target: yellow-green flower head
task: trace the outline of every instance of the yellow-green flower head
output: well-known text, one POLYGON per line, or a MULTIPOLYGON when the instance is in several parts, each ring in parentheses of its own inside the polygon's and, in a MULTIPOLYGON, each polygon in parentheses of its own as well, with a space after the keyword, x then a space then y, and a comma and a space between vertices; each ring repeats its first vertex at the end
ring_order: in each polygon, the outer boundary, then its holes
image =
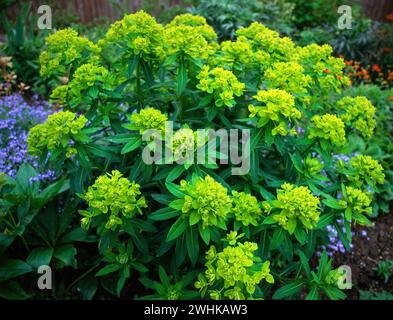
POLYGON ((69 84, 72 91, 76 90, 81 91, 91 87, 97 82, 105 82, 106 78, 109 73, 107 69, 101 66, 94 65, 94 64, 89 63, 81 66, 74 73, 72 81, 69 84))
POLYGON ((88 120, 82 115, 78 117, 76 114, 68 111, 62 111, 48 116, 47 121, 32 128, 29 133, 27 140, 28 146, 28 151, 31 155, 38 156, 45 154, 45 152, 54 150, 61 147, 67 151, 67 158, 76 153, 76 149, 71 147, 69 144, 72 139, 76 137, 86 124, 88 120))
POLYGON ((353 128, 357 130, 366 138, 371 138, 373 134, 375 127, 376 123, 375 116, 376 109, 372 104, 367 98, 362 96, 354 97, 345 97, 337 102, 337 108, 339 112, 341 111, 340 117, 348 127, 353 128))
POLYGON ((50 96, 50 102, 53 103, 58 103, 62 105, 67 103, 70 89, 68 85, 60 85, 53 90, 50 96))
POLYGON ((270 67, 272 68, 267 69, 264 75, 267 84, 269 88, 276 88, 281 89, 287 91, 292 94, 302 94, 307 93, 307 89, 311 83, 311 77, 304 74, 304 69, 301 65, 296 62, 276 62, 270 67))
POLYGON ((315 228, 320 216, 320 210, 319 206, 320 202, 319 198, 313 195, 308 187, 303 186, 297 187, 289 183, 285 183, 277 191, 277 200, 274 204, 274 207, 280 209, 280 213, 274 216, 274 219, 285 229, 292 233, 293 233, 298 223, 300 223, 307 229, 311 229, 315 228))
POLYGON ((331 55, 333 51, 332 46, 325 44, 321 46, 316 44, 311 44, 304 47, 297 47, 294 58, 298 63, 302 64, 305 68, 314 78, 321 88, 328 89, 332 89, 338 91, 340 85, 349 85, 349 79, 344 74, 343 70, 345 66, 345 61, 341 58, 336 58, 331 55))
POLYGON ((245 88, 244 84, 238 81, 236 77, 232 72, 219 67, 214 68, 210 70, 209 66, 204 65, 197 77, 199 79, 199 83, 196 87, 199 89, 210 94, 214 95, 215 101, 215 105, 218 107, 226 106, 231 107, 235 105, 234 95, 238 97, 242 96, 245 88))
POLYGON ((164 29, 162 25, 158 23, 154 17, 143 11, 139 11, 136 13, 127 15, 121 20, 115 22, 109 29, 106 34, 104 39, 99 41, 99 45, 103 48, 107 49, 108 48, 126 57, 130 57, 134 55, 140 55, 146 59, 157 59, 162 60, 165 58, 164 41, 164 29), (119 47, 122 51, 119 52, 119 47))
POLYGON ((358 186, 361 186, 364 182, 372 185, 379 184, 383 184, 385 179, 385 175, 383 172, 383 168, 381 164, 370 156, 366 155, 358 155, 350 159, 349 163, 349 167, 355 172, 349 175, 348 179, 353 182, 358 186))
POLYGON ((338 284, 340 279, 342 276, 342 274, 339 269, 333 269, 335 270, 330 270, 326 276, 323 280, 323 284, 324 284, 337 287, 337 283, 338 284))
POLYGON ((214 299, 220 299, 223 291, 222 297, 233 300, 243 300, 247 298, 252 298, 258 284, 263 280, 269 283, 274 283, 274 279, 270 272, 270 261, 260 262, 260 258, 256 257, 254 253, 258 248, 257 243, 248 242, 226 246, 222 252, 216 252, 216 248, 212 245, 206 255, 206 271, 198 276, 198 280, 195 284, 196 288, 202 291, 209 289, 210 297, 214 299))
POLYGON ((231 209, 231 201, 226 188, 209 176, 204 177, 206 178, 198 178, 194 183, 190 183, 184 180, 181 183, 181 189, 185 194, 185 202, 182 209, 182 212, 190 216, 190 220, 196 223, 202 220, 202 227, 216 226, 223 223, 231 209))
POLYGON ((245 37, 240 37, 235 41, 222 41, 219 55, 213 58, 213 64, 227 67, 234 71, 235 71, 239 68, 246 68, 252 66, 254 63, 254 55, 251 44, 245 37))
POLYGON ((206 59, 217 51, 218 44, 212 40, 215 40, 217 36, 212 28, 206 24, 198 24, 195 19, 199 20, 200 17, 191 20, 187 20, 188 16, 195 17, 191 15, 181 15, 183 16, 178 16, 166 27, 164 32, 166 48, 168 55, 179 54, 184 54, 195 59, 206 59))
POLYGON ((60 30, 49 36, 46 40, 47 49, 40 54, 40 74, 45 77, 56 76, 62 76, 68 71, 70 67, 76 68, 77 66, 90 61, 98 61, 98 56, 100 52, 100 48, 84 37, 80 37, 76 31, 70 28, 60 30))
POLYGON ((187 152, 192 152, 205 144, 205 137, 198 135, 198 132, 186 127, 180 129, 175 133, 171 139, 174 153, 174 159, 175 161, 186 156, 187 152))
POLYGON ((185 14, 181 14, 176 16, 167 26, 168 28, 179 26, 188 26, 193 27, 195 31, 203 36, 209 42, 217 39, 217 35, 213 28, 209 25, 204 17, 190 14, 189 12, 185 14))
POLYGON ((252 225, 257 226, 258 222, 262 216, 262 211, 259 205, 257 198, 249 194, 242 192, 232 191, 232 211, 235 217, 235 220, 241 222, 245 226, 252 225))
POLYGON ((147 130, 154 130, 161 131, 163 134, 165 131, 165 123, 168 119, 166 115, 161 112, 161 111, 154 108, 146 108, 140 110, 139 113, 135 113, 131 115, 131 123, 134 127, 135 130, 139 130, 140 134, 143 134, 147 130))
POLYGON ((110 83, 108 70, 105 68, 91 63, 87 63, 80 66, 75 72, 71 81, 67 85, 63 85, 58 87, 52 92, 51 97, 52 101, 60 102, 60 104, 64 103, 68 100, 67 97, 77 97, 81 98, 83 95, 83 91, 85 91, 92 87, 98 83, 102 84, 106 84, 110 83))
POLYGON ((257 22, 253 22, 250 26, 241 28, 236 31, 236 35, 239 37, 242 36, 250 40, 256 50, 261 50, 261 51, 269 53, 273 60, 274 61, 287 61, 291 59, 294 53, 295 49, 295 45, 291 39, 287 37, 280 37, 278 32, 272 30, 257 22))
POLYGON ((346 196, 344 199, 340 200, 340 204, 346 207, 351 208, 353 213, 353 217, 357 222, 356 215, 366 214, 371 215, 372 211, 371 205, 372 199, 372 195, 359 189, 347 185, 346 190, 346 196))
POLYGON ((124 178, 120 172, 114 169, 112 172, 98 177, 93 185, 89 187, 87 192, 82 197, 89 205, 88 211, 80 210, 80 212, 84 217, 82 220, 82 225, 87 228, 90 222, 94 217, 103 216, 104 218, 106 229, 113 229, 118 225, 122 224, 129 219, 133 218, 137 213, 142 214, 142 208, 146 208, 147 206, 145 199, 141 194, 139 185, 124 178))
POLYGON ((320 173, 324 167, 324 166, 318 158, 311 157, 310 154, 304 161, 304 167, 306 172, 311 176, 316 175, 320 173))
POLYGON ((303 47, 298 47, 296 48, 296 52, 294 58, 300 62, 302 62, 306 64, 314 65, 319 62, 327 59, 333 52, 333 48, 329 45, 328 44, 320 45, 314 43, 303 47))
POLYGON ((288 122, 295 121, 301 118, 301 113, 295 106, 295 101, 294 96, 283 90, 277 89, 271 89, 267 90, 259 90, 253 98, 264 104, 261 106, 249 105, 250 117, 259 117, 257 127, 264 127, 269 121, 273 121, 276 125, 272 132, 274 136, 278 134, 286 136, 288 133, 288 122))
POLYGON ((310 139, 314 138, 318 138, 327 140, 337 146, 342 146, 346 143, 345 130, 345 126, 342 120, 335 115, 330 114, 326 114, 322 116, 317 115, 313 116, 311 120, 312 124, 309 135, 310 139))

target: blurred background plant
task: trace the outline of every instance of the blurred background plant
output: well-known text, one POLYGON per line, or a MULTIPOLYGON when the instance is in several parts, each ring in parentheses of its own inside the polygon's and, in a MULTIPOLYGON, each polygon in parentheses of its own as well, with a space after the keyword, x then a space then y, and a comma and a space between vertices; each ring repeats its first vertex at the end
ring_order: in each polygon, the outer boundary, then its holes
POLYGON ((376 271, 377 276, 378 276, 384 279, 384 281, 386 284, 389 280, 393 271, 393 261, 389 260, 381 260, 383 261, 379 261, 377 267, 373 269, 376 271))
POLYGON ((289 34, 293 31, 292 24, 292 13, 294 5, 283 0, 275 0, 271 1, 263 0, 205 0, 195 1, 195 4, 187 10, 193 14, 204 16, 209 24, 214 28, 218 35, 220 40, 234 39, 234 33, 239 27, 246 26, 255 21, 260 22, 271 28, 281 32, 283 34, 289 34))

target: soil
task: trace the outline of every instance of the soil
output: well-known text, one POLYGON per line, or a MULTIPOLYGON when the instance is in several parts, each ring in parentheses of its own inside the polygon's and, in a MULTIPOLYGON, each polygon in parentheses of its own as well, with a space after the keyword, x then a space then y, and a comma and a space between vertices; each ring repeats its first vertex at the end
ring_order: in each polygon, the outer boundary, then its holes
POLYGON ((393 210, 389 214, 383 214, 373 221, 375 222, 374 227, 367 227, 357 226, 354 228, 353 243, 353 252, 350 254, 335 253, 333 261, 336 266, 347 265, 351 267, 352 275, 352 289, 345 291, 349 299, 359 299, 359 290, 365 290, 377 292, 387 291, 393 294, 393 275, 386 284, 383 279, 377 276, 376 271, 372 269, 377 266, 378 262, 384 260, 393 260, 393 210), (363 230, 367 232, 367 235, 362 234, 363 230))

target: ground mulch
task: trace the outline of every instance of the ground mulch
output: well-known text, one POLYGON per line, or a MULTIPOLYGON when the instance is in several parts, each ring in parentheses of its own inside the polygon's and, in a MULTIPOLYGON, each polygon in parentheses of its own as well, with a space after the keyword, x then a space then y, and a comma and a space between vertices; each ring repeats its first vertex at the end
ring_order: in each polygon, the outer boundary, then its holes
POLYGON ((349 299, 359 299, 359 290, 367 290, 377 292, 387 291, 393 293, 393 276, 386 284, 382 278, 378 277, 373 269, 377 266, 378 262, 382 260, 393 260, 393 211, 388 214, 383 214, 374 220, 374 226, 368 227, 355 226, 353 238, 353 253, 335 253, 333 261, 336 266, 347 265, 351 267, 353 288, 345 291, 349 299), (364 229, 368 235, 361 234, 364 229))

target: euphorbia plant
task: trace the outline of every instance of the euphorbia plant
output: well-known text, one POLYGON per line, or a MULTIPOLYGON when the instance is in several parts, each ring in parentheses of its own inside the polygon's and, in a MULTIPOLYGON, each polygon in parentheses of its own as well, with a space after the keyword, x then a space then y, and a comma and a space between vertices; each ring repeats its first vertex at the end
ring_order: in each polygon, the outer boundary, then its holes
MULTIPOLYGON (((339 101, 332 101, 331 95, 350 83, 343 73, 344 61, 331 55, 333 50, 327 45, 296 46, 292 41, 258 23, 238 29, 236 41, 217 42, 216 34, 203 18, 188 14, 179 16, 166 26, 159 25, 153 18, 143 11, 126 16, 112 25, 103 39, 94 44, 80 37, 71 29, 62 30, 50 36, 41 58, 43 76, 66 77, 69 82, 53 89, 52 100, 62 105, 63 111, 52 117, 67 118, 59 122, 60 129, 52 125, 53 118, 41 127, 46 130, 32 129, 29 139, 29 150, 45 154, 50 151, 51 157, 41 157, 42 161, 60 161, 59 174, 70 180, 70 195, 78 194, 79 215, 75 215, 90 232, 98 236, 99 257, 96 262, 103 266, 98 275, 117 279, 117 295, 130 278, 140 277, 145 290, 127 292, 134 296, 150 295, 153 288, 157 293, 152 297, 181 298, 193 296, 189 291, 199 289, 202 297, 240 299, 293 296, 300 293, 300 286, 309 286, 308 298, 320 298, 322 291, 328 298, 344 298, 344 294, 337 289, 337 279, 324 255, 318 273, 311 273, 305 265, 327 240, 326 225, 335 225, 345 245, 349 247, 351 226, 355 223, 368 224, 372 194, 384 180, 382 169, 376 161, 368 157, 358 156, 346 163, 336 158, 348 153, 348 136, 357 135, 367 144, 375 126, 375 107, 364 97, 347 97, 339 101), (209 140, 207 135, 197 135, 197 129, 250 130, 250 153, 240 155, 251 164, 246 172, 234 175, 232 169, 239 164, 228 161, 229 155, 216 149, 225 146, 225 139, 209 140), (184 162, 175 163, 188 151, 202 148, 213 153, 214 163, 203 161, 193 154, 184 162), (164 290, 158 280, 167 284, 183 276, 189 279, 174 287, 176 292, 164 290), (288 294, 277 288, 292 282, 300 285, 288 294), (172 121, 175 134, 167 137, 168 121, 172 121), (345 217, 346 234, 336 222, 345 217), (172 151, 171 162, 163 156, 168 147, 172 151), (149 163, 144 160, 151 153, 159 157, 149 163)), ((247 143, 243 137, 235 143, 247 143)))

